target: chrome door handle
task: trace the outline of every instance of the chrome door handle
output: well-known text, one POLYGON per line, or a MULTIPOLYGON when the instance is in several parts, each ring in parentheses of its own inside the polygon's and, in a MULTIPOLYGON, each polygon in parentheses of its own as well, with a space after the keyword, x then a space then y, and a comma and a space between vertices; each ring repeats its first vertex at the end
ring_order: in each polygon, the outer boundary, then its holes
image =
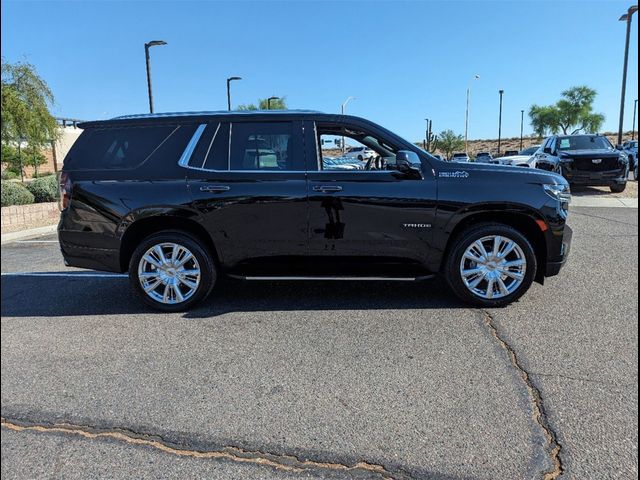
POLYGON ((336 186, 323 185, 319 186, 314 186, 312 191, 326 193, 330 193, 342 191, 342 187, 340 186, 336 186))
POLYGON ((230 190, 231 189, 229 186, 223 185, 206 185, 200 187, 200 191, 204 192, 217 193, 225 192, 230 190))

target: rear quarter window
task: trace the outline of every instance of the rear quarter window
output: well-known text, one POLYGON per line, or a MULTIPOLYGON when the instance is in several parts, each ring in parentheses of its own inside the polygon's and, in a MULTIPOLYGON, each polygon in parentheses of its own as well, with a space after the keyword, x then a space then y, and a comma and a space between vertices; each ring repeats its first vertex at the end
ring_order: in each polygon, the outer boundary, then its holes
POLYGON ((90 128, 85 130, 69 152, 63 163, 66 170, 125 170, 137 168, 152 157, 169 162, 177 162, 182 152, 195 130, 195 125, 168 125, 129 126, 98 128, 90 128))

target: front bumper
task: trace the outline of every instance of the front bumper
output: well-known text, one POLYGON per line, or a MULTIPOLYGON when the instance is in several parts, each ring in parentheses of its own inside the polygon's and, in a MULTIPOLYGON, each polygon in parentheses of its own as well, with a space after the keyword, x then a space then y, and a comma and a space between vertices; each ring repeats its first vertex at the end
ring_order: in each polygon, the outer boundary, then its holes
POLYGON ((550 277, 558 275, 560 271, 566 263, 570 254, 573 232, 571 228, 566 224, 564 227, 560 255, 548 259, 546 269, 545 276, 550 277))

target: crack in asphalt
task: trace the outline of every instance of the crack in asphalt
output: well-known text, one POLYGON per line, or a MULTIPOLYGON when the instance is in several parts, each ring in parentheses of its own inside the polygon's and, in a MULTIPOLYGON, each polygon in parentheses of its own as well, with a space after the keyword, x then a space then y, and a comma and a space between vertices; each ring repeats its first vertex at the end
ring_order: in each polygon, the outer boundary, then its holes
POLYGON ((518 372, 524 383, 530 395, 533 412, 533 419, 541 428, 547 441, 546 450, 554 466, 552 470, 547 472, 543 472, 543 480, 555 480, 563 474, 564 470, 560 454, 562 447, 557 438, 557 434, 550 425, 548 420, 540 390, 534 385, 530 377, 531 376, 521 364, 515 351, 501 335, 494 323, 492 315, 488 311, 483 310, 484 323, 490 331, 492 336, 497 340, 500 345, 507 353, 513 366, 518 372))
POLYGON ((48 434, 59 434, 75 436, 93 440, 98 439, 108 439, 131 445, 150 447, 165 453, 183 457, 203 459, 228 460, 233 462, 251 464, 268 467, 278 470, 296 473, 307 471, 314 471, 360 473, 372 475, 376 478, 392 480, 411 480, 412 477, 404 473, 395 473, 388 470, 382 465, 361 461, 351 465, 340 463, 325 462, 299 458, 293 455, 275 454, 254 450, 247 450, 234 446, 225 446, 216 450, 194 450, 173 445, 157 436, 139 433, 125 429, 99 429, 83 425, 64 423, 49 424, 12 421, 1 417, 1 427, 16 432, 23 432, 27 431, 48 434))
POLYGON ((630 226, 634 226, 636 227, 639 225, 636 223, 632 223, 605 217, 599 215, 589 214, 572 210, 571 214, 575 215, 579 215, 587 217, 599 219, 604 220, 611 222, 630 226))

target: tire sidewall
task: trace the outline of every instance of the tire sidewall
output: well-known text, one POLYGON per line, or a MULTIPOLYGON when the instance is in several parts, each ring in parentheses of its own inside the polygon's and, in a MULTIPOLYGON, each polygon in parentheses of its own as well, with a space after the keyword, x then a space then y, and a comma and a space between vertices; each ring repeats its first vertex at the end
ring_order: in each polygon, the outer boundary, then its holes
POLYGON ((203 300, 209 295, 216 281, 217 275, 213 259, 210 254, 198 239, 186 233, 178 231, 165 231, 146 237, 138 246, 132 254, 129 265, 129 279, 135 291, 145 303, 155 309, 167 312, 176 312, 186 310, 203 300), (196 258, 200 266, 201 274, 199 285, 195 293, 187 300, 178 304, 163 304, 153 299, 143 290, 138 277, 138 266, 143 255, 152 247, 157 244, 170 242, 181 245, 188 249, 196 258))
POLYGON ((517 230, 506 225, 498 224, 494 225, 486 224, 471 228, 461 233, 452 249, 447 262, 446 273, 447 280, 456 295, 464 301, 477 306, 492 308, 505 306, 517 300, 528 291, 536 276, 538 264, 534 248, 525 236, 517 230), (460 273, 460 264, 465 251, 475 241, 490 235, 498 235, 506 237, 516 242, 524 253, 527 264, 527 268, 523 282, 517 290, 508 296, 495 299, 485 299, 477 296, 468 290, 460 273))

